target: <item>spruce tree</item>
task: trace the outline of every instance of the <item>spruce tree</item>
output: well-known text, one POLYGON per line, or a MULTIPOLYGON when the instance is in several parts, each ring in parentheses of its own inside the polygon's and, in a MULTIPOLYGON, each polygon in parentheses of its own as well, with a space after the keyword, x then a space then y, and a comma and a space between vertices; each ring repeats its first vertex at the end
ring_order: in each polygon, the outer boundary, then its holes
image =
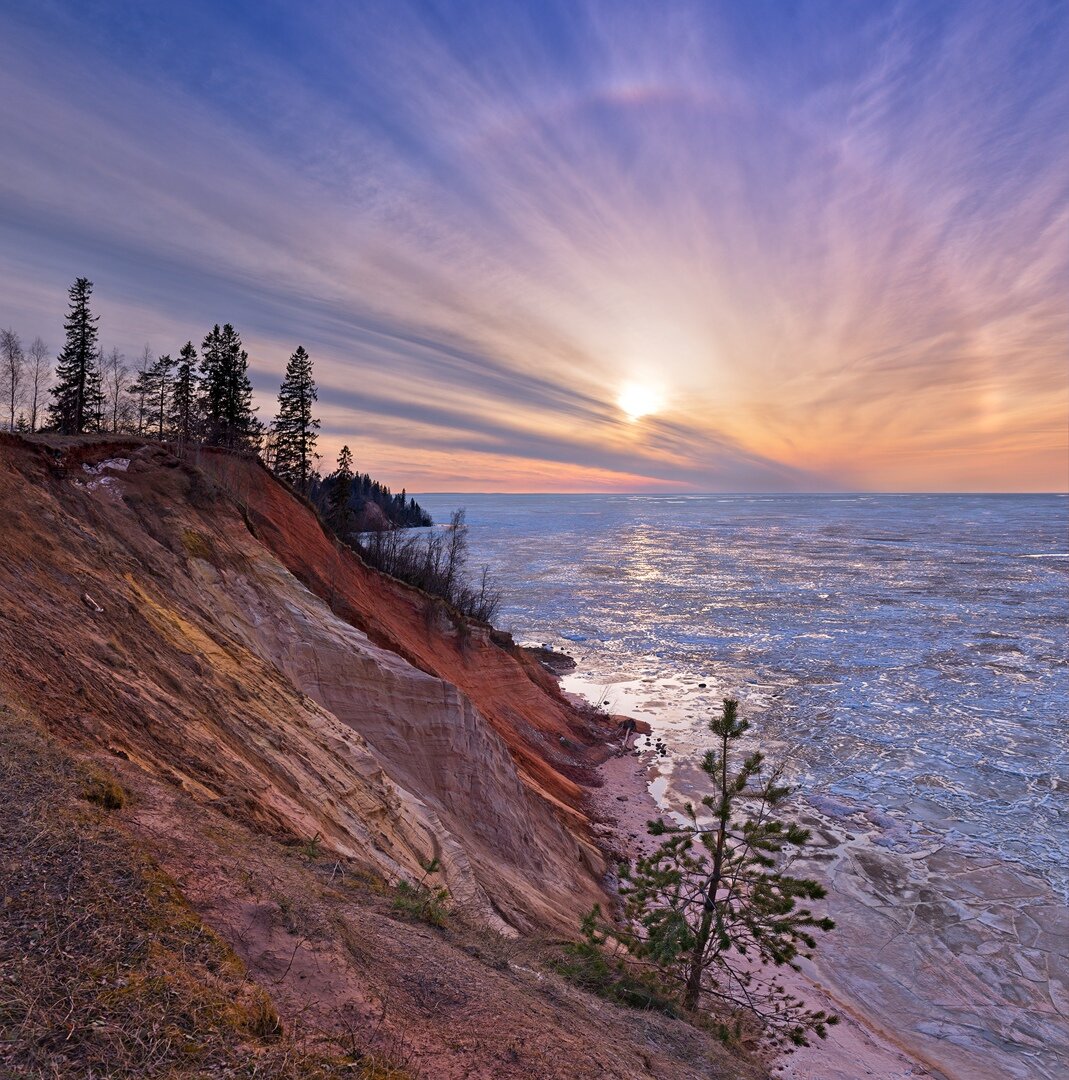
POLYGON ((340 451, 337 462, 337 469, 331 478, 332 482, 328 497, 328 520, 338 535, 344 539, 347 537, 351 523, 351 500, 353 480, 352 455, 347 445, 340 451))
POLYGON ((104 348, 100 346, 86 375, 85 406, 85 431, 106 431, 107 405, 107 397, 104 380, 105 355, 104 348))
POLYGON ((172 376, 175 364, 170 355, 166 354, 159 357, 151 369, 152 383, 152 411, 158 439, 164 439, 168 431, 168 423, 173 385, 172 376))
POLYGON ((170 406, 169 427, 181 448, 196 440, 200 429, 201 379, 197 364, 197 352, 191 341, 187 341, 180 352, 174 380, 170 406))
POLYGON ((100 371, 97 363, 98 341, 97 317, 92 315, 89 306, 93 283, 86 278, 77 278, 69 290, 70 308, 65 324, 65 344, 57 362, 57 382, 52 390, 53 402, 50 408, 50 424, 63 434, 78 434, 99 426, 103 409, 103 394, 100 371))
POLYGON ((686 1010, 696 1010, 704 998, 737 1021, 744 1012, 756 1015, 773 1043, 806 1044, 808 1031, 822 1038, 838 1018, 810 1008, 785 990, 774 974, 761 972, 758 964, 795 966, 796 957, 817 947, 814 930, 830 931, 835 923, 797 902, 822 899, 827 893, 817 881, 787 874, 781 859, 784 849, 804 847, 810 836, 808 829, 777 819, 776 813, 790 793, 778 769, 765 770, 763 754, 753 751, 736 766, 734 745, 750 725, 738 717, 736 700, 724 700, 722 714, 708 723, 715 743, 699 763, 713 790, 700 799, 701 813, 688 802, 682 822, 650 821, 650 835, 667 837, 652 853, 620 868, 620 892, 625 901, 623 922, 605 923, 596 907, 583 925, 591 944, 620 941, 634 959, 655 969, 686 1010))
POLYGON ((234 327, 229 323, 220 328, 217 323, 202 342, 202 365, 204 373, 204 398, 207 441, 211 444, 244 451, 256 450, 259 442, 261 427, 254 414, 256 410, 252 406, 252 389, 248 374, 248 356, 234 327))
POLYGON ((317 436, 320 421, 312 415, 313 404, 317 399, 317 390, 313 376, 311 358, 302 346, 298 346, 288 362, 284 380, 280 387, 278 412, 274 425, 275 437, 274 472, 303 493, 307 493, 313 469, 317 436))

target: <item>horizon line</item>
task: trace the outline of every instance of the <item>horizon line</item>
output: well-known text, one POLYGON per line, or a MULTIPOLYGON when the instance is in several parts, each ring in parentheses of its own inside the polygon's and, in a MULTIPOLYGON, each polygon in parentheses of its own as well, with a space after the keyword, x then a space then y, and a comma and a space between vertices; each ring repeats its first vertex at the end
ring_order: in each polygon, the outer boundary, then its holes
POLYGON ((546 497, 550 496, 665 497, 697 498, 742 496, 749 497, 826 497, 839 496, 855 497, 966 496, 987 496, 998 497, 1021 496, 1051 496, 1069 498, 1069 492, 1050 490, 1011 491, 929 490, 883 491, 872 490, 838 491, 722 491, 696 492, 660 491, 491 491, 468 490, 461 491, 444 490, 440 491, 411 491, 407 493, 412 497, 445 496, 519 496, 546 497))

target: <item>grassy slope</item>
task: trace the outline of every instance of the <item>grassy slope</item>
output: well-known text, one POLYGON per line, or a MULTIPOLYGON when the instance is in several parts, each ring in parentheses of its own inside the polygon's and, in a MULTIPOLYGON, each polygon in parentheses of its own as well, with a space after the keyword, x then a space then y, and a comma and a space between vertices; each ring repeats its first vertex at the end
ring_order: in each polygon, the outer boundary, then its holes
POLYGON ((89 1076, 126 1077, 317 1077, 337 1074, 338 1057, 300 1051, 283 1033, 269 996, 246 975, 245 967, 227 944, 198 918, 171 880, 100 802, 121 802, 121 789, 109 788, 107 777, 58 748, 24 715, 0 704, 0 881, 4 882, 0 929, 0 1075, 15 1077, 89 1076))

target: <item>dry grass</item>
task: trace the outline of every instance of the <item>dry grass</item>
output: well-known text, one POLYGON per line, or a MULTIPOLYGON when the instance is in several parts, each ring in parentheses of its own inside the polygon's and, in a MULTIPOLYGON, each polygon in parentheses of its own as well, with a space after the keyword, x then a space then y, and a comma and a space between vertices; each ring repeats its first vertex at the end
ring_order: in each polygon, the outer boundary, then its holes
POLYGON ((119 810, 126 806, 128 799, 127 793, 114 778, 96 770, 91 770, 82 783, 82 793, 84 798, 106 810, 119 810))
POLYGON ((148 861, 111 813, 126 802, 122 787, 103 774, 89 775, 43 737, 29 721, 0 703, 0 769, 5 796, 0 805, 0 882, 0 1076, 14 1078, 263 1078, 388 1077, 385 1065, 307 1051, 286 1035, 269 995, 249 978, 232 950, 191 911, 175 884, 148 861))

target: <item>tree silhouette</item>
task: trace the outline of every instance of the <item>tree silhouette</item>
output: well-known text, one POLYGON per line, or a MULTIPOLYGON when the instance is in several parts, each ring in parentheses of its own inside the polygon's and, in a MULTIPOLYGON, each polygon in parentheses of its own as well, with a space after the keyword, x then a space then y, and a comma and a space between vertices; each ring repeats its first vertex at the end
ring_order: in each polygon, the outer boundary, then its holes
POLYGON ((57 382, 52 390, 53 402, 50 408, 50 423, 63 434, 77 434, 99 427, 103 408, 101 376, 97 362, 98 319, 90 313, 89 302, 94 283, 80 276, 69 289, 70 309, 65 324, 65 344, 57 362, 57 382))
POLYGON ((252 389, 248 374, 248 356, 234 327, 228 323, 221 328, 217 323, 202 342, 202 366, 204 371, 206 436, 209 443, 232 449, 250 451, 255 449, 259 440, 260 426, 254 415, 256 410, 252 406, 252 389))
POLYGON ((164 439, 167 433, 173 384, 172 376, 175 364, 170 355, 166 354, 158 357, 151 371, 152 381, 152 397, 153 415, 156 425, 157 438, 164 439))
POLYGON ((303 493, 307 493, 314 465, 319 420, 312 415, 313 404, 317 399, 317 390, 313 376, 311 359, 303 347, 299 345, 289 360, 279 394, 279 409, 274 424, 275 439, 274 472, 303 493))
POLYGON ((197 363, 197 352, 191 340, 187 342, 180 351, 172 391, 170 406, 169 427, 180 447, 188 445, 197 438, 201 425, 201 406, 202 382, 197 363))
POLYGON ((342 539, 346 538, 350 529, 352 516, 351 501, 353 476, 351 451, 347 445, 342 447, 337 460, 337 469, 331 477, 332 482, 328 496, 328 521, 342 539))

